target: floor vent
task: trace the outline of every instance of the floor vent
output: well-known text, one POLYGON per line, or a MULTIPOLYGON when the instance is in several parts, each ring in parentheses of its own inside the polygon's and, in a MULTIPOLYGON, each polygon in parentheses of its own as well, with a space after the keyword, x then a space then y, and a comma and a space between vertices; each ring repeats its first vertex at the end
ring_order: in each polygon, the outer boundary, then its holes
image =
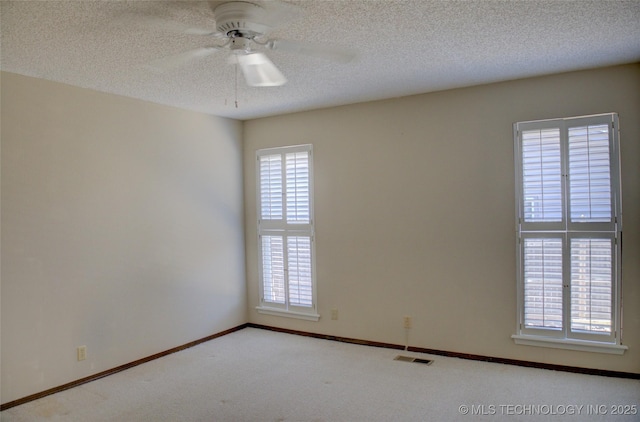
POLYGON ((422 363, 423 364, 429 365, 434 361, 430 360, 424 359, 407 356, 398 355, 393 359, 396 360, 406 362, 422 363))

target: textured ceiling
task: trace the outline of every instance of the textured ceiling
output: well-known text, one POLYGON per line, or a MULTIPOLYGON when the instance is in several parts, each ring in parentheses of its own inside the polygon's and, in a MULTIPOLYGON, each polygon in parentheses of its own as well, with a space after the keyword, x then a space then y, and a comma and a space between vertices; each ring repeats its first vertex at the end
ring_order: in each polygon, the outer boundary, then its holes
POLYGON ((162 73, 151 71, 146 65, 160 58, 216 43, 211 37, 178 33, 170 24, 216 29, 212 13, 207 2, 187 1, 4 1, 0 3, 2 45, 0 66, 2 70, 226 117, 246 119, 339 105, 560 72, 640 61, 640 1, 537 0, 525 1, 343 0, 288 0, 302 9, 300 16, 270 33, 270 37, 317 43, 354 49, 358 56, 349 63, 336 63, 319 58, 276 51, 266 53, 290 81, 282 87, 248 88, 232 65, 228 64, 228 51, 223 51, 162 73), (153 26, 145 16, 168 24, 153 26))

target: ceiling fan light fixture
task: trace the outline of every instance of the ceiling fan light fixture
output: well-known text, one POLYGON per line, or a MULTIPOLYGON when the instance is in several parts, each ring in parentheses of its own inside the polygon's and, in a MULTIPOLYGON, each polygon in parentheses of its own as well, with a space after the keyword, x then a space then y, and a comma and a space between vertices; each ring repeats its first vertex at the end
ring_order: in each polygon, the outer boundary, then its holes
POLYGON ((267 56, 261 53, 250 53, 246 54, 238 54, 237 59, 247 84, 247 85, 255 87, 282 86, 288 81, 267 56))

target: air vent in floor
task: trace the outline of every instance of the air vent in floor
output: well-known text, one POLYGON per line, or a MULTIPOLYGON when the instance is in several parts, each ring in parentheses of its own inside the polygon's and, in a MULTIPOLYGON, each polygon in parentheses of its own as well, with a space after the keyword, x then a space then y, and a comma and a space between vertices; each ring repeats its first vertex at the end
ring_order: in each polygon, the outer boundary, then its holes
POLYGON ((398 355, 393 359, 396 360, 406 362, 422 363, 423 364, 429 365, 434 361, 430 360, 424 359, 407 356, 398 355))

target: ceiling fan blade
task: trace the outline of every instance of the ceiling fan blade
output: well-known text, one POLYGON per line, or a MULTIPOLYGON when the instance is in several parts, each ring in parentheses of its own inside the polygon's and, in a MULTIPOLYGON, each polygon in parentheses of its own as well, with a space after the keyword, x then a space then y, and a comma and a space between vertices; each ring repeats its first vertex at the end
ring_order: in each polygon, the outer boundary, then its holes
POLYGON ((175 21, 165 19, 155 16, 151 16, 138 13, 129 13, 120 19, 120 22, 129 26, 143 26, 154 30, 158 30, 178 34, 212 36, 217 38, 225 36, 214 29, 193 27, 190 25, 175 21))
POLYGON ((276 40, 269 40, 266 44, 267 48, 274 50, 306 55, 326 59, 337 62, 346 63, 352 60, 356 57, 356 53, 354 51, 332 46, 305 43, 288 40, 276 40))
POLYGON ((281 1, 262 1, 260 3, 266 12, 262 19, 263 19, 263 23, 275 28, 302 17, 303 13, 303 9, 299 6, 281 1))
POLYGON ((147 64, 146 67, 158 71, 162 71, 175 68, 185 64, 194 59, 205 57, 214 53, 221 49, 221 47, 213 46, 208 47, 204 47, 169 56, 155 60, 147 64))
POLYGON ((262 53, 238 54, 237 59, 245 79, 248 86, 257 87, 261 87, 280 86, 285 84, 287 80, 284 76, 268 57, 262 53))

